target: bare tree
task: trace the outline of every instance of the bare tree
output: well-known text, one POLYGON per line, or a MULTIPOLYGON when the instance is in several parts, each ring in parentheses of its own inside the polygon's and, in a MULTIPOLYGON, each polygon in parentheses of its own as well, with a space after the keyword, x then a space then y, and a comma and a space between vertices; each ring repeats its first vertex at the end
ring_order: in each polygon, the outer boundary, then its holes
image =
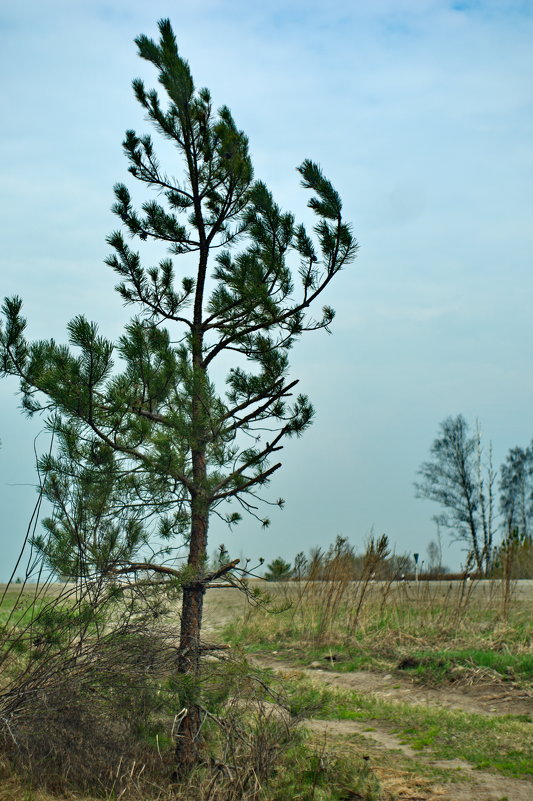
POLYGON ((529 447, 523 448, 517 447, 509 450, 505 463, 501 466, 500 493, 500 505, 507 537, 514 532, 523 537, 528 538, 533 534, 533 442, 529 447))
POLYGON ((417 497, 429 499, 440 504, 445 509, 438 517, 440 525, 450 530, 453 537, 466 543, 477 569, 486 574, 490 569, 493 556, 494 512, 494 485, 496 476, 492 467, 490 448, 488 464, 484 464, 481 442, 481 435, 478 425, 471 436, 468 424, 462 415, 445 419, 440 426, 440 435, 434 441, 430 449, 432 460, 423 463, 418 472, 422 479, 415 483, 417 497))

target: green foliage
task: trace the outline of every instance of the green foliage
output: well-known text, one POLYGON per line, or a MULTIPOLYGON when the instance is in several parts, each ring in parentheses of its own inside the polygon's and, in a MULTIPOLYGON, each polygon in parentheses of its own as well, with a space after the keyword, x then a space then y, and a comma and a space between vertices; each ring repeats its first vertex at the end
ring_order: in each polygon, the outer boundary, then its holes
MULTIPOLYGON (((19 378, 24 408, 30 415, 47 411, 61 452, 42 461, 46 493, 55 505, 55 515, 46 521, 47 537, 37 537, 34 543, 60 574, 75 577, 132 561, 156 532, 169 540, 187 536, 196 555, 199 535, 192 522, 215 511, 233 525, 241 515, 218 508, 235 497, 246 511, 256 515, 258 493, 281 463, 271 460, 286 438, 301 435, 313 420, 313 407, 304 393, 291 398, 297 382, 288 378, 290 348, 301 333, 329 327, 334 312, 326 305, 316 317, 310 311, 333 277, 356 256, 357 244, 343 218, 339 195, 317 165, 306 159, 299 168, 303 187, 312 193, 308 205, 318 218, 312 236, 277 204, 264 182, 254 180, 247 139, 225 105, 215 112, 208 89, 196 89, 188 63, 180 55, 169 20, 161 20, 159 42, 142 35, 136 41, 140 57, 154 65, 166 100, 139 80, 133 82, 134 93, 156 132, 173 144, 181 158, 182 172, 179 178, 170 177, 159 164, 151 136, 128 130, 123 143, 131 177, 158 194, 137 209, 129 186, 116 184, 114 211, 131 240, 162 242, 171 254, 156 265, 144 265, 144 257, 116 230, 107 239, 113 251, 105 261, 119 275, 118 293, 138 311, 115 344, 100 335, 96 324, 77 314, 68 326, 69 345, 26 339, 20 298, 6 298, 3 307, 4 322, 0 330, 1 372, 19 378), (214 360, 231 352, 232 364, 222 388, 216 388, 209 376, 214 360), (184 275, 173 257, 196 254, 196 271, 184 275)), ((197 569, 205 559, 205 542, 194 558, 197 569)))
POLYGON ((36 654, 49 655, 49 648, 57 649, 68 643, 77 632, 85 631, 103 621, 103 615, 96 610, 92 604, 83 602, 74 606, 66 605, 47 605, 38 612, 32 621, 31 631, 33 639, 33 643, 37 648, 36 654))
POLYGON ((289 579, 292 577, 294 571, 291 565, 280 557, 275 559, 267 565, 267 570, 264 575, 264 578, 268 581, 281 581, 289 579))
MULTIPOLYGON (((163 615, 165 595, 184 585, 181 634, 176 667, 182 674, 177 700, 189 709, 187 734, 177 741, 178 762, 189 771, 197 759, 201 700, 200 639, 202 600, 207 581, 207 539, 210 514, 216 513, 232 526, 241 515, 225 506, 233 500, 267 526, 269 521, 258 513, 264 487, 282 463, 274 460, 288 438, 300 436, 313 421, 313 407, 305 394, 293 392, 299 381, 289 378, 289 350, 302 333, 329 327, 335 313, 326 305, 316 315, 313 309, 335 275, 356 256, 357 244, 342 216, 340 197, 317 165, 306 159, 299 169, 303 187, 312 193, 308 204, 318 220, 311 235, 276 203, 265 183, 254 180, 247 139, 225 105, 215 111, 208 89, 196 89, 188 63, 181 57, 169 20, 159 21, 159 42, 142 35, 136 39, 139 55, 154 66, 165 98, 139 80, 132 82, 135 95, 155 131, 175 147, 180 167, 176 178, 161 169, 151 136, 127 130, 123 143, 131 177, 156 197, 136 205, 130 186, 117 182, 113 209, 123 228, 107 237, 112 252, 105 261, 118 276, 117 291, 125 303, 135 306, 135 314, 115 343, 101 336, 95 323, 78 314, 68 325, 68 344, 27 339, 20 298, 5 298, 0 333, 0 373, 18 378, 24 410, 30 415, 44 414, 55 439, 55 451, 40 461, 43 493, 54 503, 54 514, 44 522, 46 532, 31 542, 58 575, 77 580, 77 588, 93 596, 95 608, 103 603, 108 615, 105 635, 85 636, 93 621, 82 622, 82 607, 42 616, 41 625, 51 660, 61 665, 60 643, 50 639, 65 637, 71 649, 95 648, 105 667, 95 658, 88 673, 102 705, 119 711, 117 722, 132 725, 123 712, 124 702, 136 717, 149 707, 152 670, 125 630, 131 625, 138 632, 163 615), (155 265, 145 261, 147 240, 166 247, 169 254, 155 265), (181 572, 162 563, 185 544, 187 567, 181 572), (213 382, 216 360, 232 364, 220 386, 213 382), (131 595, 118 591, 116 576, 132 574, 131 595), (132 652, 146 671, 146 682, 139 680, 132 652), (85 630, 78 643, 72 633, 73 620, 85 630), (152 576, 170 573, 172 580, 157 585, 152 576), (120 668, 118 676, 109 670, 114 661, 120 668)), ((97 731, 99 710, 90 715, 81 697, 78 724, 88 718, 97 731)), ((255 740, 259 776, 265 767, 259 732, 255 740)))
POLYGON ((229 563, 231 560, 229 552, 224 544, 221 544, 213 553, 211 560, 209 564, 209 570, 214 572, 229 563))
POLYGON ((344 801, 351 798, 367 801, 378 801, 382 797, 380 784, 376 775, 365 760, 355 758, 352 754, 332 754, 324 749, 312 748, 306 743, 294 743, 286 750, 282 763, 278 766, 273 778, 268 784, 268 796, 277 799, 298 799, 302 801, 344 801))
POLYGON ((43 519, 45 534, 33 536, 32 545, 41 553, 49 567, 59 576, 71 580, 105 574, 114 567, 137 558, 153 532, 146 524, 146 508, 139 498, 135 479, 123 472, 113 449, 95 438, 84 440, 80 435, 79 426, 64 426, 58 433, 56 453, 43 456, 39 461, 43 493, 54 505, 54 516, 43 519))

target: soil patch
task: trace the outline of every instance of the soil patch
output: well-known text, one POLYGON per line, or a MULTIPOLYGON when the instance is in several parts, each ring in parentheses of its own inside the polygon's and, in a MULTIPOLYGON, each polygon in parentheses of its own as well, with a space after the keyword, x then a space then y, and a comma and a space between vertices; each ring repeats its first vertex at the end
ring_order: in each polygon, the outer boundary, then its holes
POLYGON ((397 799, 420 799, 424 801, 504 801, 530 801, 533 797, 533 783, 495 775, 484 771, 477 770, 464 760, 430 760, 402 742, 392 734, 378 728, 370 732, 367 722, 340 720, 325 720, 310 719, 304 722, 311 731, 322 734, 331 739, 357 734, 372 742, 373 757, 371 763, 385 786, 396 783, 397 779, 386 769, 382 772, 374 763, 379 763, 379 751, 399 752, 410 759, 430 764, 432 768, 441 768, 457 772, 457 780, 444 784, 434 783, 428 787, 420 787, 412 788, 407 777, 403 777, 403 789, 396 788, 397 799))
POLYGON ((418 684, 408 678, 395 674, 372 671, 352 671, 345 673, 336 672, 326 668, 302 668, 274 656, 262 654, 254 654, 250 658, 262 667, 269 667, 279 672, 293 672, 299 669, 304 675, 314 678, 327 685, 346 688, 363 693, 370 693, 388 700, 394 700, 414 705, 438 706, 487 715, 498 715, 515 714, 520 715, 533 714, 533 694, 519 688, 490 683, 451 689, 447 686, 429 687, 418 684))
MULTIPOLYGON (((402 791, 396 788, 395 794, 398 799, 431 801, 533 801, 533 783, 501 776, 477 769, 461 759, 437 760, 403 743, 399 737, 382 727, 378 721, 365 721, 308 719, 303 724, 313 732, 323 734, 334 742, 339 738, 344 739, 354 734, 365 738, 374 754, 373 760, 380 766, 379 754, 395 752, 432 768, 439 768, 458 774, 451 781, 413 788, 408 776, 404 775, 402 791)), ((254 654, 250 659, 256 664, 286 675, 303 674, 316 682, 329 686, 335 686, 413 705, 438 706, 486 715, 524 714, 533 711, 532 699, 528 696, 519 697, 496 686, 471 687, 453 691, 447 689, 421 687, 404 678, 372 671, 358 671, 350 673, 335 673, 329 670, 311 668, 303 669, 270 655, 254 654)), ((386 786, 398 779, 377 767, 376 771, 386 786)))

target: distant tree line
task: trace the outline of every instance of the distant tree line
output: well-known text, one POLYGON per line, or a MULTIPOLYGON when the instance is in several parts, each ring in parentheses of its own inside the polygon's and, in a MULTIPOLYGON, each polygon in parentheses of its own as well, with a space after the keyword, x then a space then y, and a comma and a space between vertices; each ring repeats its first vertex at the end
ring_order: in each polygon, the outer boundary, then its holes
POLYGON ((447 529, 454 540, 464 542, 467 550, 467 565, 480 574, 488 576, 510 571, 514 578, 533 578, 533 442, 526 448, 519 447, 511 448, 499 471, 494 470, 491 445, 484 449, 479 424, 473 430, 460 413, 455 417, 449 417, 440 424, 439 433, 430 448, 431 459, 422 464, 418 472, 420 479, 415 485, 417 496, 439 503, 442 511, 434 518, 439 528, 447 529))
MULTIPOLYGON (((511 448, 499 470, 494 468, 491 443, 484 447, 479 423, 472 427, 461 414, 446 418, 440 425, 438 434, 430 448, 430 459, 422 463, 418 471, 419 479, 415 484, 417 497, 432 500, 440 505, 441 511, 433 518, 437 525, 437 539, 430 541, 427 547, 427 559, 420 562, 417 569, 420 575, 439 577, 450 573, 442 558, 441 530, 447 530, 454 541, 464 542, 466 553, 463 572, 488 577, 533 578, 533 440, 529 446, 511 448)), ((415 574, 415 564, 411 555, 390 554, 387 540, 385 550, 375 559, 376 539, 370 537, 365 553, 358 553, 345 537, 337 537, 335 543, 326 550, 315 548, 307 555, 299 553, 292 564, 280 556, 268 564, 264 577, 271 582, 300 578, 321 580, 342 574, 359 581, 364 575, 370 560, 373 564, 373 577, 382 580, 415 574)))
POLYGON ((292 564, 281 557, 274 558, 267 566, 264 577, 267 581, 301 580, 324 581, 339 580, 343 581, 372 580, 388 580, 405 577, 414 573, 415 565, 412 557, 406 554, 400 555, 392 552, 386 534, 379 537, 369 536, 363 552, 358 552, 346 537, 337 536, 333 544, 324 549, 317 547, 311 548, 307 555, 303 552, 298 552, 292 564))

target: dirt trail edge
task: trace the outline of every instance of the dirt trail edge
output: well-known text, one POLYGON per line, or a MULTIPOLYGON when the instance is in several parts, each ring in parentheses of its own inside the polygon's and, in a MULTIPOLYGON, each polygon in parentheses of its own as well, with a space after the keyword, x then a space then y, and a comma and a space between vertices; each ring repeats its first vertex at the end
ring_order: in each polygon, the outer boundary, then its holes
MULTIPOLYGON (((368 730, 368 723, 361 721, 307 719, 304 724, 312 731, 324 734, 332 738, 345 738, 355 734, 367 740, 373 751, 397 753, 433 768, 440 768, 457 773, 457 778, 445 784, 440 783, 427 788, 417 788, 416 793, 410 793, 407 787, 397 795, 397 799, 419 799, 423 801, 519 801, 533 801, 533 782, 514 779, 478 770, 464 760, 437 760, 401 742, 399 738, 379 725, 378 721, 372 721, 373 730, 368 730)), ((348 673, 336 673, 327 670, 303 668, 268 655, 254 654, 250 660, 261 667, 270 668, 281 674, 301 673, 315 681, 332 686, 342 687, 405 703, 438 706, 489 715, 522 713, 533 710, 532 700, 528 695, 513 698, 496 687, 470 688, 466 691, 453 691, 420 687, 405 679, 367 671, 359 671, 348 673)))
POLYGON ((533 694, 515 689, 507 690, 500 684, 483 684, 454 689, 449 687, 425 687, 397 674, 386 674, 374 671, 353 671, 342 673, 326 669, 300 667, 283 660, 264 654, 255 654, 250 657, 263 667, 268 667, 280 672, 297 670, 308 676, 328 685, 341 687, 364 693, 371 693, 382 698, 415 705, 438 706, 491 716, 511 714, 533 714, 533 694))

